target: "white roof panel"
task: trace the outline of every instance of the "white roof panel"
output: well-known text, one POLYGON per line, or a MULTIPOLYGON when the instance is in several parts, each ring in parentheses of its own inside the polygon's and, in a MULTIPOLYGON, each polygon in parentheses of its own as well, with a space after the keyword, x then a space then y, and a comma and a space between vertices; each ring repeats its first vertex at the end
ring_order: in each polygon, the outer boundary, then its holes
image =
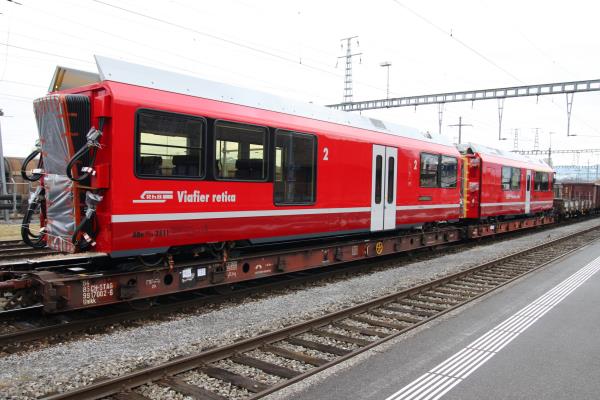
POLYGON ((512 160, 535 164, 548 168, 552 168, 541 158, 537 158, 519 154, 514 152, 489 147, 479 144, 471 143, 466 144, 462 144, 457 146, 461 152, 466 151, 467 148, 471 148, 473 152, 488 155, 496 156, 501 157, 512 160))
POLYGON ((288 99, 255 90, 247 89, 178 73, 140 65, 101 56, 95 56, 100 79, 150 88, 256 108, 283 113, 349 126, 450 146, 454 146, 448 139, 440 135, 430 135, 413 128, 386 122, 352 113, 336 110, 322 106, 288 99))

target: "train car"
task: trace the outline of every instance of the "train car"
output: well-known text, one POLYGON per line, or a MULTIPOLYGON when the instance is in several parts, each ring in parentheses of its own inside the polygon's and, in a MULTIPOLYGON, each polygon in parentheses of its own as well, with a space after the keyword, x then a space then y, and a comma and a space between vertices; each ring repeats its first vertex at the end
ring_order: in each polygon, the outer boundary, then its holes
POLYGON ((39 202, 45 201, 45 239, 49 247, 63 251, 91 250, 119 257, 165 253, 176 250, 201 251, 237 245, 367 234, 455 221, 460 218, 460 152, 442 137, 356 115, 287 100, 266 94, 97 56, 98 76, 59 68, 51 86, 56 90, 34 104, 44 161, 43 193, 39 202), (73 87, 67 83, 69 73, 84 77, 83 86, 73 87))
POLYGON ((462 218, 467 219, 504 219, 517 216, 539 214, 550 212, 553 206, 553 170, 541 160, 536 160, 520 155, 475 144, 467 144, 459 147, 463 158, 463 203, 462 218))
POLYGON ((556 184, 554 192, 555 196, 554 204, 558 213, 565 216, 575 216, 589 213, 600 208, 600 185, 593 182, 577 182, 565 181, 556 184))

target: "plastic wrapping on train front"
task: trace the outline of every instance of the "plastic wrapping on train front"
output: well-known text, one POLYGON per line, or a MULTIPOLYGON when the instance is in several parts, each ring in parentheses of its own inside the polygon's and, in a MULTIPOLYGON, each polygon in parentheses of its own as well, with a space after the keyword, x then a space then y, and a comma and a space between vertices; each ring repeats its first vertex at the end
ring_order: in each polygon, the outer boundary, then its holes
POLYGON ((74 249, 71 238, 75 227, 75 214, 73 196, 73 183, 66 175, 66 168, 70 158, 69 144, 67 135, 68 129, 68 123, 65 117, 67 113, 66 106, 59 95, 52 95, 34 101, 34 109, 40 138, 45 174, 43 184, 45 189, 46 209, 46 231, 48 248, 73 253, 74 249))

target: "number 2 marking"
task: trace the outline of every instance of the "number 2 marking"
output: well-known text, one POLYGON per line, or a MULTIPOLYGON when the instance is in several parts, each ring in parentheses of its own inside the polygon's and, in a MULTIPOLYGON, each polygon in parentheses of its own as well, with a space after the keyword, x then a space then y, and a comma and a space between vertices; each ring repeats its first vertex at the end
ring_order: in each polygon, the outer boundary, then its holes
POLYGON ((417 160, 414 160, 414 165, 413 169, 416 170, 417 170, 417 160))
POLYGON ((325 147, 323 149, 324 156, 323 154, 323 160, 328 161, 328 149, 329 148, 325 147))

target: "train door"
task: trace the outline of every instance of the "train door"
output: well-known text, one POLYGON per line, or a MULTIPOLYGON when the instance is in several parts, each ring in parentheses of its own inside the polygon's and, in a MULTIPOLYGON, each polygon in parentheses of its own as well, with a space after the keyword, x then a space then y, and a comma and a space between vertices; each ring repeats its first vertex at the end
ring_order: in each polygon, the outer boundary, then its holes
POLYGON ((525 203, 525 212, 526 214, 530 213, 531 205, 531 170, 528 169, 526 172, 526 182, 525 203))
POLYGON ((372 191, 371 214, 371 231, 377 231, 391 229, 395 229, 396 223, 397 172, 397 148, 378 145, 373 145, 372 160, 372 191))

